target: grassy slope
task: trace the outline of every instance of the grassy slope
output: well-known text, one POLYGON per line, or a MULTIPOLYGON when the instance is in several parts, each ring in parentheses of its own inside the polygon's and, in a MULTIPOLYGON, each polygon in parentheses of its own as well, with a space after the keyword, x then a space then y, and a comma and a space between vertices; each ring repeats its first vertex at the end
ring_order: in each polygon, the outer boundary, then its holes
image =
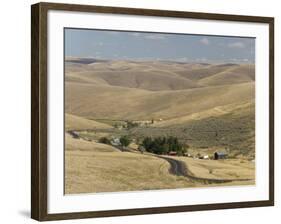
POLYGON ((142 135, 147 133, 152 135, 167 134, 177 135, 187 140, 189 144, 195 147, 202 147, 229 146, 234 149, 236 154, 248 154, 252 157, 254 153, 254 106, 255 92, 254 65, 240 65, 230 64, 220 65, 175 63, 169 62, 143 62, 121 61, 95 62, 88 65, 72 64, 66 67, 70 70, 65 77, 73 79, 66 81, 66 112, 76 115, 95 119, 99 118, 123 120, 140 120, 163 119, 163 121, 155 124, 153 129, 146 130, 140 129, 136 133, 142 135), (184 81, 180 85, 182 79, 192 82, 194 86, 185 86, 184 81), (176 85, 171 88, 172 82, 176 85), (158 78, 161 82, 157 82, 158 78))
POLYGON ((164 120, 164 121, 153 124, 153 127, 166 127, 174 125, 178 125, 192 121, 196 121, 204 119, 210 117, 219 117, 227 114, 234 113, 241 113, 239 114, 248 113, 254 113, 253 108, 254 100, 246 100, 248 101, 238 103, 228 104, 220 106, 213 107, 209 109, 205 110, 195 113, 170 119, 164 120))
POLYGON ((157 123, 153 127, 148 129, 142 128, 137 128, 132 130, 135 136, 141 138, 148 135, 153 137, 167 135, 177 136, 180 139, 185 142, 193 148, 203 148, 213 149, 211 153, 212 155, 213 151, 224 149, 226 147, 230 149, 230 156, 234 156, 241 155, 249 157, 254 157, 255 151, 255 137, 254 122, 255 118, 254 113, 254 103, 247 103, 249 102, 239 105, 230 105, 222 107, 217 107, 216 111, 210 110, 205 111, 198 115, 199 117, 193 115, 189 116, 185 116, 178 119, 173 119, 157 123))
POLYGON ((155 70, 148 70, 130 69, 132 70, 120 71, 86 71, 79 73, 69 73, 67 77, 66 76, 66 81, 75 81, 91 83, 99 83, 104 85, 115 86, 144 89, 149 90, 155 91, 164 90, 172 90, 194 88, 200 86, 191 80, 186 79, 170 72, 155 70))
POLYGON ((253 82, 231 85, 210 87, 173 91, 150 91, 139 89, 111 86, 96 85, 92 84, 71 83, 67 82, 66 85, 66 112, 84 117, 97 118, 130 119, 142 119, 161 118, 165 119, 174 118, 196 113, 219 106, 250 100, 254 98, 254 84, 253 82))
POLYGON ((102 123, 101 123, 91 120, 81 117, 66 113, 65 116, 65 126, 66 130, 79 130, 92 129, 96 128, 103 129, 112 128, 112 126, 102 123))
POLYGON ((254 80, 254 65, 250 64, 242 65, 229 64, 221 65, 207 65, 178 63, 164 62, 144 62, 108 61, 106 62, 97 62, 92 64, 66 63, 66 81, 72 81, 88 83, 92 83, 107 84, 113 86, 118 86, 151 90, 155 91, 164 90, 175 90, 195 88, 197 87, 215 85, 221 85, 246 82, 254 80))
POLYGON ((250 82, 255 80, 255 76, 254 78, 255 73, 253 65, 240 65, 242 66, 232 68, 204 78, 199 80, 199 83, 204 86, 220 85, 231 84, 247 82, 250 82))
POLYGON ((109 192, 138 190, 179 188, 195 186, 185 178, 181 177, 177 177, 169 174, 169 164, 164 160, 152 156, 144 155, 137 153, 121 152, 114 149, 113 147, 102 144, 92 142, 88 142, 81 139, 72 139, 71 136, 67 135, 67 145, 65 153, 65 170, 65 190, 67 194, 77 193, 109 192))
MULTIPOLYGON (((180 63, 162 62, 95 61, 89 64, 73 63, 67 63, 66 70, 66 112, 73 115, 67 115, 66 123, 70 129, 94 127, 101 127, 100 123, 89 120, 84 118, 135 119, 142 119, 163 118, 163 122, 157 123, 149 129, 141 128, 134 131, 136 135, 176 135, 187 140, 193 147, 221 147, 229 144, 233 153, 254 155, 254 75, 253 66, 231 65, 186 64, 180 63)), ((66 193, 80 193, 114 191, 122 191, 203 186, 197 183, 190 182, 186 178, 178 177, 168 174, 169 164, 159 158, 133 153, 121 152, 110 146, 80 139, 74 139, 66 133, 66 149, 65 153, 66 165, 66 193)), ((234 161, 228 164, 224 164, 220 161, 207 161, 207 165, 194 160, 190 167, 197 176, 222 178, 254 176, 254 164, 247 162, 238 164, 234 161), (213 169, 213 174, 209 173, 209 169, 213 169)), ((237 182, 236 184, 248 184, 245 182, 237 182)))
MULTIPOLYGON (((245 160, 226 160, 228 161, 222 160, 195 160, 191 158, 182 157, 178 157, 178 159, 185 162, 188 167, 188 169, 192 172, 194 176, 203 178, 218 179, 252 179, 252 183, 254 183, 255 175, 255 163, 245 160)), ((249 182, 246 183, 249 184, 249 182)))
POLYGON ((65 143, 66 143, 65 147, 66 151, 73 150, 77 151, 77 150, 82 152, 83 151, 89 151, 108 152, 118 152, 120 151, 113 147, 108 145, 102 144, 96 142, 92 142, 86 141, 82 139, 76 139, 71 136, 72 135, 66 134, 65 135, 65 143))

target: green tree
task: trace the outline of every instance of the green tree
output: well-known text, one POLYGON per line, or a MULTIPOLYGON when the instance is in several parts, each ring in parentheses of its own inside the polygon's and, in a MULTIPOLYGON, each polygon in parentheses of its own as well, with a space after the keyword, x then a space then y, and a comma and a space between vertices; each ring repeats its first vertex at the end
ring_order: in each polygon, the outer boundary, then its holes
POLYGON ((145 137, 142 143, 142 146, 147 150, 145 151, 152 152, 152 138, 150 137, 145 137))
POLYGON ((157 137, 153 139, 154 138, 149 137, 145 137, 143 140, 142 145, 146 150, 146 151, 151 152, 157 154, 166 154, 170 152, 170 151, 174 151, 177 152, 178 155, 182 155, 187 151, 185 145, 180 142, 177 137, 173 137, 171 136, 167 138, 165 137, 157 137))
POLYGON ((126 147, 131 143, 131 139, 127 136, 124 136, 120 137, 120 142, 123 147, 126 147))

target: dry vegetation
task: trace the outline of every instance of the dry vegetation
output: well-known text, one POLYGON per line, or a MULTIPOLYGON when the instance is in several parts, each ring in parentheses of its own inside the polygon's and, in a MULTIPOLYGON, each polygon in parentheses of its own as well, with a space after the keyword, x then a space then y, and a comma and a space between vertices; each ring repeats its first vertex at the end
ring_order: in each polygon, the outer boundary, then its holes
POLYGON ((110 125, 98 122, 81 117, 65 113, 65 129, 68 130, 83 130, 99 128, 100 129, 104 129, 113 128, 110 125))
POLYGON ((244 159, 239 159, 217 160, 203 160, 181 157, 178 158, 178 159, 185 162, 189 169, 192 174, 197 177, 203 178, 232 180, 233 179, 252 179, 247 184, 251 183, 254 184, 255 174, 255 163, 244 159))
POLYGON ((185 178, 172 175, 169 172, 169 165, 166 161, 150 155, 143 155, 139 153, 125 152, 121 152, 110 146, 102 144, 84 141, 85 140, 70 140, 66 148, 65 155, 66 172, 65 181, 65 191, 67 194, 78 193, 101 192, 108 192, 140 190, 161 189, 181 188, 194 186, 196 185, 185 178))
MULTIPOLYGON (((183 157, 175 157, 185 163, 192 174, 201 178, 228 179, 251 179, 247 181, 233 181, 222 185, 255 184, 255 165, 252 161, 255 157, 255 131, 254 127, 255 115, 255 77, 254 64, 195 64, 157 61, 153 62, 117 61, 73 58, 66 60, 65 93, 65 124, 66 131, 79 131, 81 139, 75 139, 70 134, 66 134, 66 149, 65 153, 66 163, 65 189, 67 193, 77 193, 115 191, 125 191, 151 189, 161 189, 205 186, 204 183, 192 181, 185 177, 172 175, 169 171, 169 162, 151 155, 134 152, 122 152, 115 147, 97 142, 100 137, 118 137, 128 134, 131 138, 140 140, 147 136, 176 136, 190 146, 189 152, 195 155, 199 152, 211 156, 215 151, 227 148, 232 159, 223 161, 205 160, 199 160, 183 157), (155 121, 147 126, 128 129, 119 129, 115 127, 125 125, 127 120, 132 121, 155 121)), ((134 141, 132 148, 137 149, 139 144, 134 141)))

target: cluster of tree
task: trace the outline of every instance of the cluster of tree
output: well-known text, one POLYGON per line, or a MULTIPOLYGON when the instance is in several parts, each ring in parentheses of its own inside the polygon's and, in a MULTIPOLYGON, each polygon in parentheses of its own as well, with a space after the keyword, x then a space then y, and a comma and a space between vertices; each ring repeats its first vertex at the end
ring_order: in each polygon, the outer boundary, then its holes
POLYGON ((170 152, 170 151, 174 151, 177 152, 178 155, 182 155, 187 152, 187 150, 188 146, 180 142, 177 137, 173 137, 171 136, 169 137, 155 137, 157 138, 145 137, 143 140, 142 145, 145 149, 146 151, 151 152, 157 154, 166 154, 170 152))

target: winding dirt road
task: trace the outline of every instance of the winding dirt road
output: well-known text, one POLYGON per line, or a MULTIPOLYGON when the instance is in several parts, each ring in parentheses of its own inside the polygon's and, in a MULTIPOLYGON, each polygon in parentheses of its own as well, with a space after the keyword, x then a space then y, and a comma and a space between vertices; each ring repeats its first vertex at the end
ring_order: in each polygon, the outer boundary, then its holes
POLYGON ((171 158, 166 157, 162 156, 156 156, 159 158, 166 160, 168 163, 169 161, 170 167, 169 172, 174 175, 181 176, 188 176, 187 167, 184 163, 184 162, 171 158))
POLYGON ((187 165, 182 161, 177 160, 173 158, 171 158, 164 156, 158 156, 156 157, 166 160, 168 163, 169 161, 170 167, 169 172, 173 175, 179 176, 183 176, 188 178, 193 181, 200 182, 205 184, 220 183, 224 183, 236 181, 248 181, 252 179, 219 179, 207 178, 197 177, 189 170, 187 165))

